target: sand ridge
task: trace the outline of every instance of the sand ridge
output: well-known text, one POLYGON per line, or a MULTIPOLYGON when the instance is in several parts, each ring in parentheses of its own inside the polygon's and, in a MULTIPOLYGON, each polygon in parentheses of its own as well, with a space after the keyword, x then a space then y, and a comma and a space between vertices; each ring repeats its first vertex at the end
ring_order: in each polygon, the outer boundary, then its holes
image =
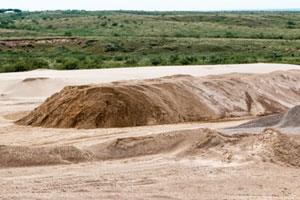
POLYGON ((122 127, 173 123, 227 119, 235 117, 256 116, 262 116, 286 111, 287 109, 300 103, 300 70, 291 70, 289 71, 279 71, 266 74, 240 74, 236 73, 219 76, 219 75, 204 77, 194 77, 186 75, 179 75, 139 81, 129 81, 115 82, 108 84, 93 85, 71 86, 66 87, 60 92, 47 99, 42 105, 37 108, 27 116, 18 121, 16 124, 57 128, 79 128, 88 129, 104 127, 122 127))
POLYGON ((161 158, 180 160, 185 159, 200 159, 213 160, 228 163, 243 163, 254 162, 256 163, 267 162, 285 166, 300 167, 300 145, 299 141, 292 137, 282 133, 274 129, 265 129, 262 133, 257 135, 247 134, 226 135, 214 130, 208 129, 196 129, 194 130, 187 130, 162 133, 150 136, 122 137, 109 141, 89 146, 81 149, 71 146, 41 147, 9 146, 0 146, 0 167, 18 167, 47 165, 70 164, 84 162, 114 160, 120 160, 151 156, 158 156, 161 158))

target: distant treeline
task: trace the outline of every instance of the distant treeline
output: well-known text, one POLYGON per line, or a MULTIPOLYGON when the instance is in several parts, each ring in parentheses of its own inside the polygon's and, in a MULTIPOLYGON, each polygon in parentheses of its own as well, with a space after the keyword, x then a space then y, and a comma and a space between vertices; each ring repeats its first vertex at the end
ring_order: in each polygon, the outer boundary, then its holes
POLYGON ((11 12, 20 13, 23 11, 19 9, 0 9, 0 13, 10 12, 11 10, 11 12))

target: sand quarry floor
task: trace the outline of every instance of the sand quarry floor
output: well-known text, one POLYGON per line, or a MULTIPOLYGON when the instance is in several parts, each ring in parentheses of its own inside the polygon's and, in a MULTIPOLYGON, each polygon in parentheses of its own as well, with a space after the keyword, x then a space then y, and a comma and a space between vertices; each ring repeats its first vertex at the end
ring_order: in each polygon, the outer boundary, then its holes
MULTIPOLYGON (((153 155, 115 160, 86 162, 77 164, 30 167, 8 168, 0 168, 0 199, 300 199, 300 168, 283 166, 270 163, 242 162, 225 162, 208 157, 200 158, 174 159, 162 153, 153 155)), ((250 119, 239 119, 234 121, 214 123, 191 123, 123 128, 93 129, 89 130, 65 129, 52 129, 18 126, 12 123, 39 105, 48 97, 68 85, 75 85, 108 82, 122 80, 151 78, 179 74, 187 74, 195 76, 203 76, 236 72, 247 73, 265 73, 279 70, 300 69, 300 66, 277 64, 250 64, 248 65, 195 66, 158 67, 94 70, 66 71, 38 70, 29 72, 0 74, 0 145, 11 145, 31 147, 41 147, 67 145, 83 148, 96 144, 120 138, 143 136, 147 136, 174 131, 208 128, 220 130, 247 122, 250 119), (34 82, 30 81, 34 78, 34 82)), ((298 140, 297 132, 291 130, 293 136, 298 140)))

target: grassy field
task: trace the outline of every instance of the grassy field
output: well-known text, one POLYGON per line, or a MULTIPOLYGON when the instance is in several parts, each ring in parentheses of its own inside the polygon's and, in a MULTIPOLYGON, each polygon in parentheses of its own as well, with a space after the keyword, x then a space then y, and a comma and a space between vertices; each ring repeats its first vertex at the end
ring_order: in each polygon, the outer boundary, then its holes
POLYGON ((173 65, 244 63, 268 62, 300 64, 300 12, 212 12, 208 13, 192 12, 148 12, 126 11, 99 11, 95 12, 81 11, 50 11, 48 12, 32 12, 0 13, 0 72, 23 71, 39 68, 64 69, 97 68, 106 68, 126 66, 173 65))

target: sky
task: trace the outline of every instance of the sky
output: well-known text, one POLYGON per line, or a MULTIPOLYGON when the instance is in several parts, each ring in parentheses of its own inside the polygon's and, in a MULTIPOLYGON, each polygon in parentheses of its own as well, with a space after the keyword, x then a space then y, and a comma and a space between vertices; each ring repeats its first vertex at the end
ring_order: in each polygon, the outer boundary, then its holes
POLYGON ((300 0, 0 0, 0 8, 18 8, 24 10, 34 11, 41 10, 64 10, 68 9, 87 10, 138 10, 161 11, 172 11, 176 10, 195 11, 203 11, 226 10, 254 10, 277 9, 300 9, 300 0))

